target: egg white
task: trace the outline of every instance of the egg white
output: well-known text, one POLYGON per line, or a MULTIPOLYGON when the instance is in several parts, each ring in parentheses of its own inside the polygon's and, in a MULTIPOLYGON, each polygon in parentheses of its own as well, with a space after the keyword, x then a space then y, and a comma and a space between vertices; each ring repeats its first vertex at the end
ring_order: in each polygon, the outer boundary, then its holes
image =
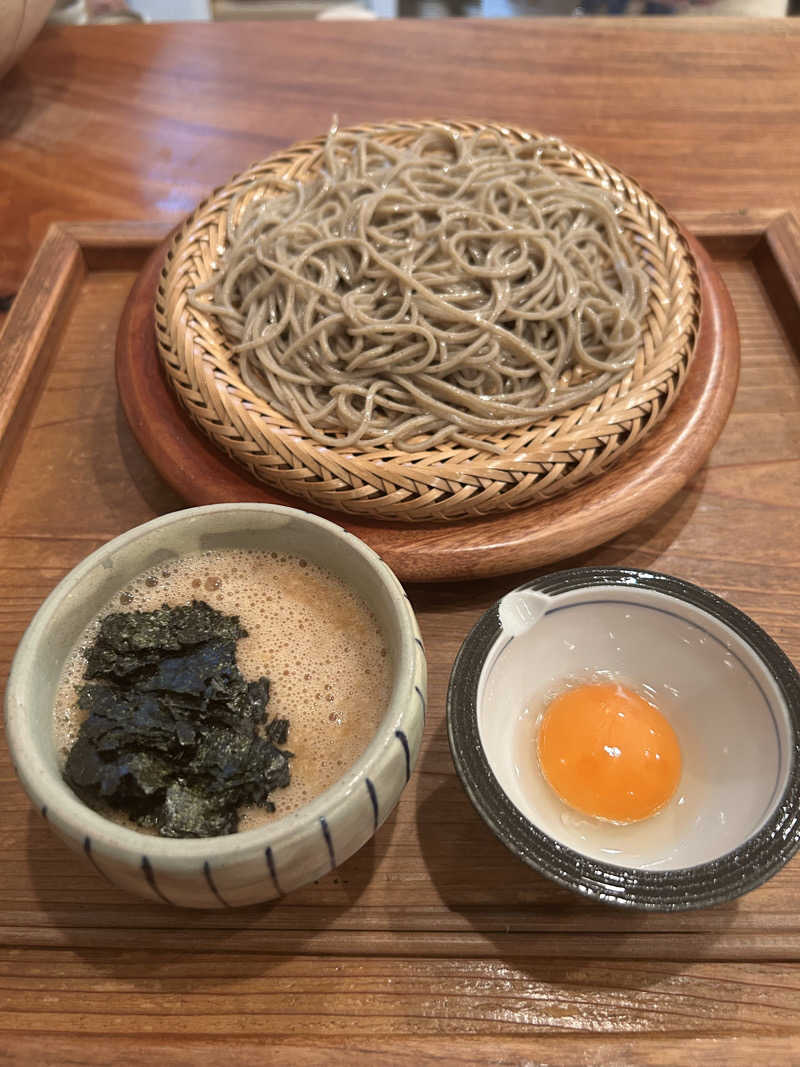
MULTIPOLYGON (((658 812, 640 821, 623 824, 583 814, 568 806, 551 787, 544 776, 537 756, 537 737, 546 708, 559 695, 568 689, 589 684, 618 683, 636 692, 658 708, 675 729, 669 712, 671 702, 681 698, 678 691, 657 693, 651 685, 640 683, 615 671, 595 669, 571 675, 547 690, 543 697, 529 701, 519 711, 513 733, 512 771, 517 780, 520 793, 529 800, 538 820, 544 818, 548 824, 559 823, 561 842, 578 851, 607 862, 644 869, 672 866, 688 830, 700 817, 696 800, 703 786, 683 765, 678 786, 669 800, 658 812)), ((682 755, 688 739, 677 736, 682 755)))

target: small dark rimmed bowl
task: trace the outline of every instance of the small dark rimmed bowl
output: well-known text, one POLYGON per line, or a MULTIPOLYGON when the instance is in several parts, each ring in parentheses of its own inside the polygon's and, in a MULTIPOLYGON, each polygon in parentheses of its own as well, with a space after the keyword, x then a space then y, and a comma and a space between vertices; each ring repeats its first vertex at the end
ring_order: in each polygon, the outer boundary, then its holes
POLYGON ((582 568, 546 575, 512 591, 484 614, 462 645, 452 669, 447 702, 448 733, 454 762, 467 794, 492 831, 516 856, 547 877, 589 898, 638 909, 673 911, 721 904, 755 888, 777 872, 800 847, 800 676, 775 642, 745 614, 715 595, 678 578, 639 570, 582 568), (677 732, 683 756, 682 776, 675 796, 659 813, 640 823, 621 827, 584 817, 566 807, 542 779, 531 740, 546 701, 566 683, 614 678, 635 687, 657 703, 677 732))

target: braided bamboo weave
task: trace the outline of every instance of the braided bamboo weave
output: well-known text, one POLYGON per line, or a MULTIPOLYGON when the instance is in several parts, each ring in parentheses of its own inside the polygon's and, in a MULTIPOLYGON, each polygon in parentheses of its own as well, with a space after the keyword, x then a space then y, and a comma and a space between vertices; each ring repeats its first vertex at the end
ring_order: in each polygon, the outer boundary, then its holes
MULTIPOLYGON (((700 308, 697 274, 688 246, 664 211, 635 183, 598 160, 569 148, 554 167, 586 184, 613 189, 625 204, 620 219, 640 250, 651 281, 648 308, 636 361, 623 379, 586 404, 523 428, 492 436, 502 449, 501 456, 451 444, 412 454, 388 446, 341 450, 322 448, 243 384, 219 324, 189 308, 189 292, 209 278, 226 249, 226 211, 232 198, 244 191, 242 207, 275 176, 303 181, 316 175, 324 138, 298 145, 253 166, 210 196, 184 224, 171 243, 159 281, 155 313, 158 347, 169 381, 195 422, 214 442, 260 480, 321 507, 384 519, 415 521, 452 520, 517 508, 566 490, 599 474, 641 440, 672 404, 682 384, 695 344, 700 308)), ((423 129, 442 125, 469 135, 491 124, 472 122, 411 122, 355 128, 399 147, 411 141, 423 129)), ((490 126, 516 141, 530 137, 522 130, 490 126)))

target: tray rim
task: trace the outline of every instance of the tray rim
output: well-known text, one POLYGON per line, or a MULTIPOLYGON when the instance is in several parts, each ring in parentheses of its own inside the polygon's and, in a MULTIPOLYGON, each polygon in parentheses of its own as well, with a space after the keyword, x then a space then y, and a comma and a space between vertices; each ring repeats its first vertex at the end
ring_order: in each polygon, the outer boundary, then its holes
MULTIPOLYGON (((62 326, 89 270, 139 269, 148 252, 165 239, 173 226, 169 221, 82 221, 51 224, 0 331, 0 470, 5 476, 10 471, 47 371, 62 326)), ((679 221, 690 229, 711 255, 720 258, 750 258, 765 283, 765 292, 790 340, 800 335, 800 223, 793 213, 780 209, 732 214, 698 210, 677 213, 679 221)))
MULTIPOLYGON (((430 928, 418 934, 401 929, 389 954, 413 955, 419 953, 456 959, 481 955, 489 959, 543 960, 552 956, 560 958, 566 952, 568 957, 565 966, 581 964, 573 958, 589 951, 598 956, 604 953, 621 967, 633 967, 637 958, 642 959, 663 947, 674 967, 686 966, 687 959, 700 964, 736 958, 740 961, 780 961, 797 955, 797 940, 788 935, 777 938, 769 932, 770 906, 766 905, 768 914, 762 922, 758 910, 746 912, 746 917, 751 924, 726 930, 726 918, 713 911, 699 913, 701 923, 676 930, 651 926, 635 931, 636 937, 614 935, 620 931, 614 926, 597 951, 590 947, 601 943, 590 915, 586 922, 577 922, 580 936, 564 939, 563 930, 574 928, 576 915, 580 921, 583 912, 574 911, 564 920, 559 919, 558 903, 548 900, 543 921, 536 909, 509 911, 506 919, 513 924, 523 918, 523 927, 513 927, 521 941, 511 948, 492 939, 490 922, 498 922, 496 913, 482 912, 479 919, 473 911, 458 929, 449 928, 442 934, 431 920, 430 928)), ((732 237, 724 232, 710 240, 720 251, 717 258, 722 258, 725 249, 733 247, 732 259, 745 260, 749 273, 751 256, 755 258, 757 240, 742 234, 732 237)), ((358 940, 350 930, 344 930, 322 944, 323 952, 336 951, 349 958, 361 957, 372 934, 368 932, 358 940)), ((409 591, 413 599, 418 600, 430 614, 430 648, 442 648, 436 613, 440 598, 446 591, 442 590, 429 602, 435 590, 428 591, 419 588, 409 591)), ((111 953, 125 947, 125 939, 114 924, 85 935, 83 945, 91 938, 96 951, 111 953)), ((475 598, 486 598, 489 589, 478 584, 466 586, 461 592, 453 590, 457 600, 451 601, 451 593, 447 592, 447 603, 473 610, 475 598)), ((82 260, 96 260, 98 272, 106 270, 110 255, 122 254, 111 241, 108 252, 86 246, 81 249, 82 260)), ((21 933, 25 943, 40 944, 41 927, 32 926, 21 933)), ((281 931, 269 935, 278 938, 280 952, 296 953, 297 941, 281 941, 281 931)), ((762 307, 771 314, 775 305, 765 290, 761 295, 762 307)), ((128 932, 131 945, 140 936, 135 929, 128 932)), ((189 943, 187 938, 185 945, 176 943, 176 951, 182 951, 189 943)), ((560 1047, 561 1036, 553 1039, 553 1048, 560 1047)), ((758 277, 751 275, 754 288, 759 285, 758 277)), ((800 253, 800 243, 795 239, 794 247, 800 253)), ((103 274, 95 275, 96 283, 101 282, 103 274)), ((431 767, 435 770, 437 765, 434 759, 431 767)), ((795 313, 800 310, 796 300, 795 313)))

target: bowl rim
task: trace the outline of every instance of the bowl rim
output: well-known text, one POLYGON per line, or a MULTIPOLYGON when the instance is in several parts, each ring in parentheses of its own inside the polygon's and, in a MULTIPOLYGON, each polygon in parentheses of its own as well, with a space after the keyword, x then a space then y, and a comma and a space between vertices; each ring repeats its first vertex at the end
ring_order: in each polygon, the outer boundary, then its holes
POLYGON ((102 545, 71 569, 44 600, 26 629, 14 655, 5 692, 5 728, 14 770, 32 802, 55 828, 79 844, 91 840, 92 852, 130 866, 142 867, 144 853, 165 875, 195 873, 202 862, 213 858, 215 870, 263 857, 267 845, 274 850, 291 841, 293 846, 318 834, 321 815, 329 820, 346 807, 357 783, 382 761, 383 753, 397 741, 396 734, 404 725, 414 698, 417 628, 411 604, 397 577, 370 547, 337 524, 302 510, 273 504, 241 502, 209 505, 167 513, 130 529, 102 545), (47 629, 53 615, 89 575, 120 550, 156 532, 203 522, 209 516, 226 512, 256 517, 278 515, 319 528, 323 536, 346 541, 381 583, 394 607, 402 639, 395 655, 393 694, 386 712, 369 745, 350 768, 324 792, 300 808, 261 827, 216 837, 175 839, 146 835, 106 819, 83 803, 43 757, 43 742, 34 739, 24 697, 30 690, 37 648, 47 639, 47 629))
POLYGON ((760 828, 734 849, 713 860, 689 867, 658 871, 623 867, 592 859, 556 841, 535 826, 514 805, 498 782, 483 749, 478 724, 478 688, 483 667, 501 632, 498 600, 481 616, 464 641, 453 664, 447 694, 447 728, 452 757, 461 782, 475 808, 498 839, 521 860, 555 882, 590 899, 639 910, 670 911, 696 909, 726 902, 758 887, 779 870, 800 849, 800 675, 775 641, 746 614, 715 594, 678 577, 652 571, 615 567, 586 567, 549 573, 516 587, 515 591, 531 590, 553 596, 582 589, 618 587, 650 590, 690 605, 731 629, 763 664, 777 686, 786 707, 792 733, 788 779, 777 804, 760 828))

